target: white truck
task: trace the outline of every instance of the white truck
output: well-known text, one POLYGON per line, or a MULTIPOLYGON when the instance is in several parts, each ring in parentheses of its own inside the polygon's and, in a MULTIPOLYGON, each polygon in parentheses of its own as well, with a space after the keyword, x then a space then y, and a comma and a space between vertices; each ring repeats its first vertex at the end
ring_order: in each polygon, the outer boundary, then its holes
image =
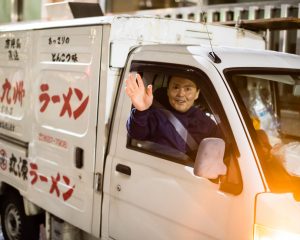
POLYGON ((266 51, 263 39, 252 33, 238 29, 203 24, 159 18, 118 16, 120 17, 101 17, 51 22, 5 25, 0 28, 0 165, 1 221, 5 239, 88 239, 150 239, 218 239, 227 240, 256 239, 300 239, 300 233, 300 153, 300 56, 266 51), (200 144, 196 160, 175 149, 169 151, 148 142, 130 138, 127 133, 126 125, 132 106, 124 90, 124 80, 130 71, 141 73, 146 84, 152 84, 154 91, 167 87, 167 79, 173 75, 182 75, 199 81, 200 95, 196 105, 217 123, 225 143, 225 149, 216 147, 214 139, 207 139, 208 145, 200 144), (226 167, 226 172, 211 179, 205 172, 211 170, 211 163, 221 161, 226 167), (212 39, 212 49, 208 38, 212 39))

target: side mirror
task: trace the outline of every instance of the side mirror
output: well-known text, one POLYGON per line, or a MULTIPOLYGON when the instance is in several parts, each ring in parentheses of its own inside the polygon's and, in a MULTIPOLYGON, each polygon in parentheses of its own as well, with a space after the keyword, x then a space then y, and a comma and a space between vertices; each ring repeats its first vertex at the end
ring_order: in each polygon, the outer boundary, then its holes
POLYGON ((225 175, 227 170, 227 168, 223 161, 224 157, 225 149, 225 141, 219 138, 206 138, 201 141, 201 142, 198 148, 198 150, 195 162, 194 169, 194 174, 197 176, 206 178, 211 179, 215 179, 219 177, 219 175, 225 175))

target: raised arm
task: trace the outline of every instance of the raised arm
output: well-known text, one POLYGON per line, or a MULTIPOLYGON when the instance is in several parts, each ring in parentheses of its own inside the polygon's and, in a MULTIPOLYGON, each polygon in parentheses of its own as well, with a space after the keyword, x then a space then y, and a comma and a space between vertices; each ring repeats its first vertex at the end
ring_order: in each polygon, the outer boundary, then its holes
POLYGON ((141 111, 147 110, 152 104, 153 100, 152 85, 148 85, 146 89, 143 82, 143 81, 140 75, 136 73, 136 75, 131 73, 125 81, 126 85, 125 89, 126 93, 130 98, 134 107, 138 110, 141 111))

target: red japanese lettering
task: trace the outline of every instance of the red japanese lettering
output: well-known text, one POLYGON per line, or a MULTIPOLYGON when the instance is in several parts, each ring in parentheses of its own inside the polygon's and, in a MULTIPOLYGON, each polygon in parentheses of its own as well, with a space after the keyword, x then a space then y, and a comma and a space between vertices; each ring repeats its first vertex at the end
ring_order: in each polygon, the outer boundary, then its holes
POLYGON ((1 100, 2 103, 6 98, 6 101, 9 105, 11 102, 11 97, 10 99, 9 94, 11 87, 11 85, 7 78, 6 77, 5 82, 2 86, 3 90, 3 93, 0 100, 1 100))
POLYGON ((30 163, 31 170, 29 172, 30 176, 34 176, 33 177, 31 181, 31 183, 32 185, 36 183, 38 179, 38 175, 36 171, 37 171, 38 167, 37 164, 33 163, 30 163))
MULTIPOLYGON (((80 105, 73 113, 75 121, 82 113, 83 113, 87 105, 89 100, 89 96, 88 95, 85 99, 80 105)), ((79 89, 75 88, 74 90, 77 97, 81 102, 83 95, 81 91, 79 89)))
POLYGON ((48 182, 48 178, 44 176, 41 175, 40 178, 41 181, 44 182, 48 182))
POLYGON ((25 92, 24 85, 23 81, 21 81, 16 83, 16 86, 14 86, 13 93, 13 98, 14 104, 18 101, 19 101, 21 106, 22 106, 23 99, 25 96, 25 92))
MULTIPOLYGON (((72 188, 68 189, 64 194, 63 192, 63 197, 64 201, 66 201, 71 197, 75 187, 75 185, 73 185, 72 188)), ((69 187, 70 181, 70 180, 67 176, 63 176, 64 181, 69 187)))
POLYGON ((57 103, 60 102, 60 96, 59 95, 55 95, 51 97, 51 99, 53 103, 57 103))
POLYGON ((52 175, 51 177, 52 185, 50 189, 50 192, 51 194, 55 191, 57 195, 58 198, 60 196, 60 192, 58 187, 58 183, 60 180, 60 174, 58 173, 55 179, 52 175))
POLYGON ((60 103, 62 99, 63 103, 63 104, 60 111, 59 116, 62 117, 66 114, 70 118, 74 117, 75 120, 81 116, 85 110, 88 104, 89 100, 89 96, 86 96, 85 99, 81 90, 77 88, 71 89, 73 88, 68 88, 68 90, 67 94, 62 94, 62 96, 58 95, 53 95, 51 96, 47 93, 49 89, 49 85, 47 84, 41 84, 40 88, 42 93, 39 96, 39 100, 42 104, 41 109, 40 107, 40 112, 44 112, 52 100, 53 105, 54 104, 60 103), (75 95, 80 102, 74 110, 74 108, 72 109, 71 101, 72 102, 77 102, 72 99, 74 91, 75 95))
MULTIPOLYGON (((44 112, 46 109, 50 101, 50 96, 46 93, 42 93, 39 97, 40 102, 42 102, 42 107, 40 108, 40 112, 44 112)), ((41 91, 44 92, 48 91, 49 89, 49 88, 48 84, 42 84, 40 87, 41 91)))
POLYGON ((60 116, 62 116, 66 113, 64 112, 68 112, 69 117, 73 116, 72 115, 72 111, 70 103, 70 100, 73 92, 71 88, 70 87, 67 95, 63 94, 64 104, 60 113, 60 116))

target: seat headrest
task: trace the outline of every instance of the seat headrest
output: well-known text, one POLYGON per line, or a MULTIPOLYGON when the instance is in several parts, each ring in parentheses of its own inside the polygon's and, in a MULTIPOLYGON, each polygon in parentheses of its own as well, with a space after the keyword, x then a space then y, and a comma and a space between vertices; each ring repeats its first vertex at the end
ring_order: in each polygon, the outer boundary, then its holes
POLYGON ((155 100, 163 106, 166 107, 169 105, 169 100, 167 94, 167 87, 163 87, 156 89, 153 94, 155 100))

